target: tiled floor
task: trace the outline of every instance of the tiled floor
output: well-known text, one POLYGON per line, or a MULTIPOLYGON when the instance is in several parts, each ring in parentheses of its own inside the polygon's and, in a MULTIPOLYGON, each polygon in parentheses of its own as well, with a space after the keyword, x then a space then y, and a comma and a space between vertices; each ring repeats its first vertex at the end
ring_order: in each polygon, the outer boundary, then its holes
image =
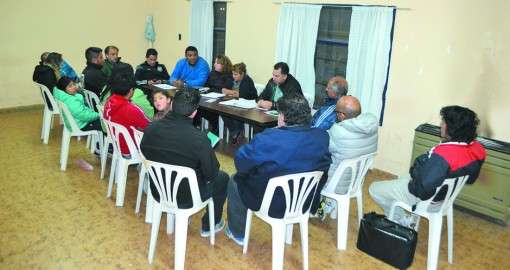
MULTIPOLYGON (((154 263, 149 265, 147 259, 150 225, 144 223, 144 213, 138 216, 134 213, 137 179, 135 168, 130 169, 124 208, 116 208, 113 200, 106 198, 107 180, 99 181, 99 161, 85 150, 85 140, 77 142, 74 138, 71 145, 67 172, 60 172, 59 165, 61 127, 56 124, 51 133, 48 146, 40 142, 41 111, 25 111, 0 114, 0 163, 3 167, 0 171, 0 269, 173 269, 174 237, 165 233, 165 222, 162 221, 154 263), (82 171, 74 162, 81 157, 94 166, 93 172, 82 171)), ((445 230, 443 234, 439 263, 439 269, 510 269, 510 229, 456 210, 455 215, 455 231, 454 264, 447 263, 445 230)), ((243 257, 241 248, 230 241, 222 234, 218 234, 216 246, 210 246, 207 239, 202 239, 199 235, 200 215, 194 215, 189 229, 186 258, 186 269, 271 269, 271 235, 269 226, 255 218, 248 254, 243 257)), ((355 244, 357 237, 355 204, 352 204, 347 251, 336 251, 336 222, 328 219, 324 224, 313 219, 309 228, 309 247, 310 269, 392 269, 386 265, 356 249, 355 244)), ((294 244, 285 249, 285 269, 300 269, 302 265, 300 242, 296 228, 294 244)), ((418 247, 412 269, 424 269, 426 265, 427 241, 427 223, 423 222, 419 235, 418 247)), ((388 179, 392 176, 375 170, 366 177, 364 203, 365 211, 379 211, 366 192, 368 185, 375 179, 388 179)), ((234 170, 231 157, 218 154, 223 169, 231 174, 234 170)), ((143 202, 142 211, 146 208, 143 202)))

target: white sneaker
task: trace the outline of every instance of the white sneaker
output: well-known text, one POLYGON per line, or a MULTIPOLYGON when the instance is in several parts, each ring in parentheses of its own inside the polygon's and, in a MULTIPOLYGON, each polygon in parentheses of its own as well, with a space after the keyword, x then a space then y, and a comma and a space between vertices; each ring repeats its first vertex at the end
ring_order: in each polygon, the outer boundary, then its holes
MULTIPOLYGON (((225 226, 225 223, 223 219, 220 222, 215 225, 214 232, 217 233, 222 230, 225 226)), ((210 235, 210 230, 208 231, 206 231, 202 229, 200 234, 202 238, 203 237, 209 237, 210 235)))

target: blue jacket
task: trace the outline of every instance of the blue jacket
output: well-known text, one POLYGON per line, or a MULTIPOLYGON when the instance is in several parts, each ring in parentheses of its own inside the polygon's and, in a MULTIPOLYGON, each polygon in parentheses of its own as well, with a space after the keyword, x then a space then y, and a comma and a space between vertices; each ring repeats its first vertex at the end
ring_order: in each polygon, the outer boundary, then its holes
POLYGON ((336 113, 335 111, 336 107, 337 99, 328 99, 328 100, 314 115, 312 121, 312 127, 317 128, 319 128, 325 130, 329 130, 331 127, 336 121, 336 113))
MULTIPOLYGON (((273 177, 296 173, 316 171, 324 171, 326 174, 331 162, 331 157, 328 149, 329 143, 329 136, 326 131, 305 126, 295 126, 293 127, 284 127, 267 129, 256 135, 250 143, 241 147, 236 154, 235 159, 235 164, 237 171, 234 178, 237 184, 239 193, 245 206, 255 211, 259 211, 269 179, 273 177)), ((273 200, 269 213, 271 217, 279 218, 283 217, 285 210, 285 202, 283 193, 277 192, 273 200)))
POLYGON ((204 86, 208 78, 209 74, 209 65, 202 57, 198 57, 198 59, 194 66, 189 65, 185 57, 177 62, 175 67, 169 79, 171 85, 176 80, 183 80, 188 86, 193 87, 199 87, 204 86))

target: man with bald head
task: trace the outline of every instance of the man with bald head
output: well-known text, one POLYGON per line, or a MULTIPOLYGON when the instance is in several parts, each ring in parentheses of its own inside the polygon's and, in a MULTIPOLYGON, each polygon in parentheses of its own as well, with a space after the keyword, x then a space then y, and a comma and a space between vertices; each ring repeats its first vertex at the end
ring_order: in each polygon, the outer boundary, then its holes
MULTIPOLYGON (((370 153, 376 152, 378 139, 378 120, 376 116, 370 113, 362 113, 360 102, 356 97, 350 96, 343 96, 338 101, 334 110, 337 122, 328 130, 330 136, 329 149, 332 156, 332 163, 328 172, 328 182, 330 181, 342 160, 355 158, 370 153)), ((350 184, 351 172, 347 170, 341 177, 339 184, 336 189, 337 194, 345 194, 350 184)), ((318 212, 319 215, 326 213, 333 209, 332 202, 328 202, 321 203, 321 207, 318 212)))
POLYGON ((328 82, 326 89, 327 95, 328 97, 326 102, 314 115, 312 121, 312 127, 319 128, 326 130, 330 129, 333 124, 335 123, 336 119, 335 109, 337 102, 341 97, 346 95, 348 90, 348 84, 344 77, 336 76, 331 78, 328 82))

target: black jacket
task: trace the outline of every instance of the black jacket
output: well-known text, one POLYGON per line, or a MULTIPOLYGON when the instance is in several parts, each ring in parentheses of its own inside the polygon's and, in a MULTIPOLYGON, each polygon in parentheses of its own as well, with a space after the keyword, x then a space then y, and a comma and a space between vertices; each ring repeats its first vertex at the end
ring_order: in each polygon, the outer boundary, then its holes
MULTIPOLYGON (((301 87, 298 81, 290 74, 288 74, 285 82, 279 86, 282 91, 284 97, 290 94, 296 93, 300 95, 303 95, 301 87)), ((274 92, 276 85, 271 78, 269 80, 265 88, 259 97, 259 100, 265 100, 273 102, 273 109, 276 108, 276 103, 273 99, 274 92)))
POLYGON ((257 90, 255 87, 253 80, 246 73, 241 81, 239 88, 239 97, 242 98, 251 100, 257 98, 257 90))
POLYGON ((167 70, 165 66, 156 62, 155 66, 150 66, 146 61, 136 67, 135 78, 140 84, 140 81, 157 80, 162 80, 166 81, 169 79, 169 75, 167 70))
POLYGON ((225 73, 219 72, 215 70, 214 70, 210 72, 206 85, 210 88, 212 92, 216 92, 220 93, 222 92, 222 88, 232 89, 233 83, 233 79, 232 74, 231 72, 225 73))
MULTIPOLYGON (((209 190, 206 186, 208 182, 211 182, 218 175, 220 165, 206 135, 192 125, 192 119, 184 116, 169 112, 163 119, 153 122, 145 129, 143 138, 141 144, 141 150, 146 159, 158 162, 175 165, 189 167, 195 170, 202 199, 210 197, 209 190)), ((184 183, 180 187, 178 191, 179 196, 178 203, 181 206, 191 206, 192 201, 188 184, 184 183)), ((151 179, 151 186, 152 194, 155 200, 159 202, 159 195, 151 179)))
POLYGON ((33 81, 44 85, 52 92, 57 83, 57 79, 53 70, 51 67, 42 64, 38 64, 34 69, 33 76, 33 81))
POLYGON ((103 89, 107 82, 107 76, 101 71, 102 67, 103 66, 88 62, 86 67, 83 71, 84 79, 84 85, 85 89, 93 92, 99 97, 101 93, 102 89, 103 89))

